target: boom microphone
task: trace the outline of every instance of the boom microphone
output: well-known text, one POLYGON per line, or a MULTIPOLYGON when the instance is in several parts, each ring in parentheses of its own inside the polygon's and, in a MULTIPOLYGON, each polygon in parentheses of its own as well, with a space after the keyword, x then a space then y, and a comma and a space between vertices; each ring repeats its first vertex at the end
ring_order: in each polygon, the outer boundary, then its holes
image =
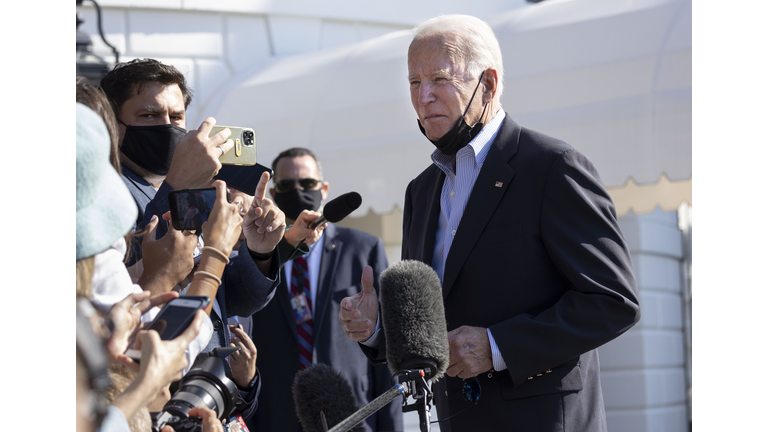
POLYGON ((426 379, 440 379, 449 365, 449 347, 441 284, 438 276, 430 266, 419 261, 405 260, 396 263, 384 270, 380 277, 380 298, 383 328, 386 341, 387 361, 390 371, 394 374, 401 370, 425 369, 426 379))
MULTIPOLYGON (((304 431, 309 432, 323 432, 327 430, 323 424, 323 417, 328 427, 332 427, 353 414, 358 409, 357 400, 349 383, 343 375, 327 364, 317 363, 304 370, 297 373, 294 379, 292 389, 297 415, 304 431)), ((350 430, 361 432, 365 430, 362 423, 350 430)))
POLYGON ((312 230, 326 222, 337 223, 359 208, 363 200, 358 192, 349 192, 339 196, 328 202, 324 207, 323 214, 309 225, 312 230))

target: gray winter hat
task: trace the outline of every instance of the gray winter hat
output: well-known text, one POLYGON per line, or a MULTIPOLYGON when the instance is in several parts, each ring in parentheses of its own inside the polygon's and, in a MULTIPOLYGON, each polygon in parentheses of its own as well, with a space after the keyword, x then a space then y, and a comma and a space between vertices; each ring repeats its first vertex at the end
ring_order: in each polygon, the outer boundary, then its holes
POLYGON ((76 110, 76 174, 77 178, 76 195, 76 261, 94 255, 107 249, 116 241, 130 231, 136 221, 138 214, 137 206, 126 186, 109 161, 110 143, 110 136, 102 119, 93 111, 84 105, 77 103, 76 110))

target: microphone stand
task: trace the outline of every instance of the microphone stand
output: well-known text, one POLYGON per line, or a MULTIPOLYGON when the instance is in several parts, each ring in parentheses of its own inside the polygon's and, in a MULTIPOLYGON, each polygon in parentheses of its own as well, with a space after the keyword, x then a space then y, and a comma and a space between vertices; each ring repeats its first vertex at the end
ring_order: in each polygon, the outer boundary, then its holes
POLYGON ((405 381, 397 384, 362 408, 337 424, 326 432, 347 432, 376 412, 386 406, 398 396, 403 396, 403 412, 418 411, 421 432, 430 432, 431 404, 433 396, 427 376, 431 377, 435 368, 427 368, 421 369, 414 369, 402 370, 393 375, 392 379, 398 376, 405 376, 405 381), (408 396, 413 396, 415 403, 408 405, 407 401, 408 396))
POLYGON ((419 416, 420 428, 421 432, 429 432, 431 428, 430 420, 431 416, 431 403, 433 396, 430 386, 425 377, 424 370, 410 370, 405 373, 408 379, 409 393, 414 397, 414 403, 409 406, 404 398, 403 408, 403 412, 417 411, 419 416))

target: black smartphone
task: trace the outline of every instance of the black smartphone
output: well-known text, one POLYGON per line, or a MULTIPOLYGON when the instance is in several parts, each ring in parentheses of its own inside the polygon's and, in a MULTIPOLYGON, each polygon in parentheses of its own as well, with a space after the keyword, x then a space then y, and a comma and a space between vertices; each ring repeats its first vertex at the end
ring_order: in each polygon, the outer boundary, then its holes
MULTIPOLYGON (((204 222, 208 220, 216 199, 216 188, 204 188, 202 189, 190 189, 176 190, 169 192, 168 197, 171 215, 172 225, 176 230, 180 230, 200 231, 204 222)), ((229 191, 227 193, 227 200, 230 201, 229 191)))
POLYGON ((273 176, 273 171, 269 168, 257 163, 251 166, 223 165, 216 176, 213 178, 221 180, 227 183, 228 187, 233 187, 238 190, 249 195, 253 196, 259 181, 263 172, 268 172, 271 180, 273 176))
MULTIPOLYGON (((201 309, 204 309, 210 303, 210 298, 206 296, 181 296, 167 302, 158 313, 154 320, 146 328, 146 330, 156 330, 162 340, 170 340, 175 338, 185 331, 192 321, 196 312, 201 309)), ((136 359, 140 358, 140 350, 129 349, 126 353, 127 356, 136 359)))

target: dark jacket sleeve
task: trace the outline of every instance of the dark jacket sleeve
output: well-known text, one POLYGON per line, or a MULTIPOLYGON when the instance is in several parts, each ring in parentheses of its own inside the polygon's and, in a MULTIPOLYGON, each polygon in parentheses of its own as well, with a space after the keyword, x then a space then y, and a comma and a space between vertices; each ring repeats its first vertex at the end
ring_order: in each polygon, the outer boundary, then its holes
POLYGON ((241 415, 244 421, 249 421, 256 411, 258 407, 258 398, 261 388, 261 380, 259 371, 257 367, 256 373, 250 387, 246 389, 238 388, 239 393, 244 402, 243 404, 239 405, 232 415, 241 415))
POLYGON ((542 372, 542 367, 553 367, 616 338, 635 324, 640 318, 637 290, 630 254, 619 227, 615 210, 610 198, 600 182, 597 172, 589 160, 575 150, 566 150, 555 159, 547 177, 541 213, 541 239, 551 260, 557 270, 567 281, 569 288, 553 305, 534 315, 526 313, 517 315, 490 327, 515 386, 525 382, 529 376, 542 372))
POLYGON ((269 275, 263 275, 250 255, 245 241, 243 241, 236 256, 230 257, 230 264, 226 266, 222 279, 224 288, 226 292, 226 302, 227 314, 247 317, 262 309, 273 297, 280 280, 280 255, 277 249, 273 257, 269 275))

